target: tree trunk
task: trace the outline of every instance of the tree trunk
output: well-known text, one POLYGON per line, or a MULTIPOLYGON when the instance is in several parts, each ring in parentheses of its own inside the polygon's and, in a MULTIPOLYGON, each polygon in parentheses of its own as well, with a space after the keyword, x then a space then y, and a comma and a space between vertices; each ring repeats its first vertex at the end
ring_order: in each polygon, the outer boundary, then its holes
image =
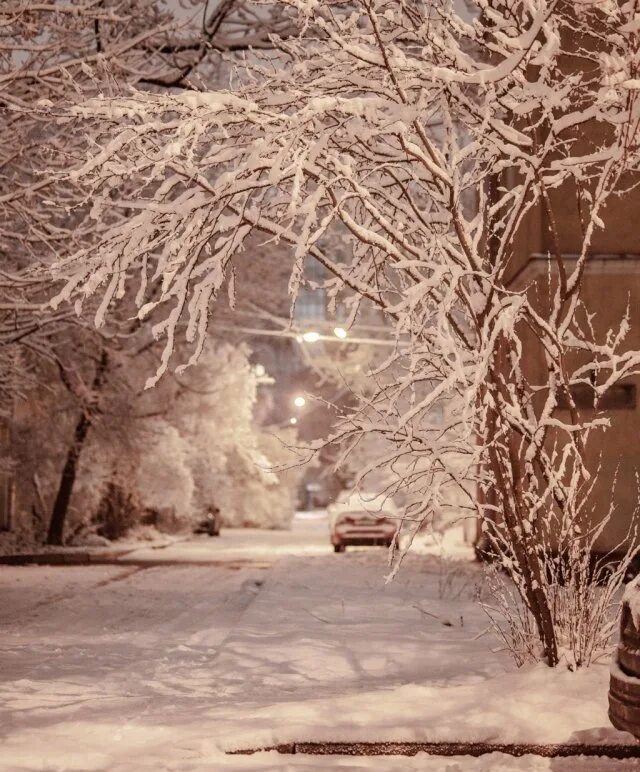
MULTIPOLYGON (((546 662, 551 667, 555 667, 559 662, 558 646, 553 615, 543 588, 546 583, 545 568, 541 561, 539 550, 544 548, 537 528, 533 527, 530 534, 523 530, 522 525, 527 516, 524 503, 527 499, 523 487, 526 483, 519 455, 515 448, 515 440, 498 408, 494 407, 489 411, 485 444, 489 448, 488 459, 495 487, 493 492, 501 512, 501 522, 492 525, 504 528, 511 554, 505 551, 505 545, 494 535, 494 548, 497 553, 514 561, 505 565, 535 623, 539 640, 542 645, 546 662)), ((493 392, 493 405, 499 405, 498 385, 500 378, 493 368, 490 372, 488 388, 493 392)), ((489 527, 488 533, 491 539, 491 523, 486 523, 489 527)))
POLYGON ((71 496, 76 477, 78 459, 91 422, 86 412, 83 412, 76 426, 72 443, 68 451, 53 509, 48 532, 47 543, 51 545, 63 545, 64 526, 71 496))
MULTIPOLYGON (((47 544, 54 545, 63 545, 64 527, 72 492, 76 477, 79 457, 93 419, 93 414, 91 408, 85 405, 75 428, 73 439, 68 451, 57 494, 54 503, 47 538, 47 544)), ((94 376, 92 387, 93 395, 100 390, 107 365, 108 358, 105 350, 103 350, 94 376)))

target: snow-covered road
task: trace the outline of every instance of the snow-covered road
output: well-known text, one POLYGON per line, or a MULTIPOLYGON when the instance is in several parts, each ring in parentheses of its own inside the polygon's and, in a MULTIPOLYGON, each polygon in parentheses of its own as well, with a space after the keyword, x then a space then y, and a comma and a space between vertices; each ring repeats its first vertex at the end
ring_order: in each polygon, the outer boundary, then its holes
POLYGON ((1 770, 93 770, 354 769, 423 770, 618 769, 605 763, 579 762, 494 756, 477 759, 371 759, 282 757, 271 753, 251 757, 225 756, 223 750, 305 740, 508 740, 528 742, 560 742, 611 737, 605 710, 607 674, 604 666, 582 675, 558 674, 552 680, 544 668, 516 672, 504 654, 491 653, 496 641, 483 634, 487 620, 472 598, 482 574, 472 565, 452 566, 422 555, 411 558, 397 580, 385 587, 386 553, 381 549, 355 550, 339 556, 330 553, 324 520, 301 517, 291 533, 226 532, 221 539, 199 539, 160 551, 166 564, 157 566, 158 556, 139 549, 131 565, 0 568, 0 697, 2 701, 0 765, 1 770))

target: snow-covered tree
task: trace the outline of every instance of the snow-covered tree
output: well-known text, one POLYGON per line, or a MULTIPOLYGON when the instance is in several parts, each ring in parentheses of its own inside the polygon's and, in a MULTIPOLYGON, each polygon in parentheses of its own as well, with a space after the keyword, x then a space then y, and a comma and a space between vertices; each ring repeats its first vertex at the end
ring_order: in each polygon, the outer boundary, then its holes
POLYGON ((144 428, 145 436, 145 447, 140 456, 140 463, 135 474, 135 487, 143 504, 148 507, 157 510, 172 508, 178 516, 187 522, 191 520, 192 501, 194 493, 194 482, 188 462, 189 448, 185 439, 176 428, 165 420, 151 419, 144 428))
POLYGON ((375 431, 392 445, 383 462, 403 468, 397 483, 416 494, 407 515, 417 522, 432 517, 441 481, 477 485, 480 495, 468 498, 468 506, 481 516, 534 620, 546 662, 556 665, 561 644, 543 555, 558 533, 574 545, 584 531, 584 506, 590 483, 583 452, 592 435, 607 425, 606 415, 585 416, 576 408, 572 388, 589 383, 595 404, 611 385, 638 371, 639 353, 623 350, 627 322, 596 339, 579 291, 595 238, 607 221, 607 203, 638 183, 640 15, 634 2, 560 2, 556 0, 476 0, 463 12, 448 0, 282 1, 297 17, 300 36, 274 41, 275 51, 250 57, 225 91, 135 92, 80 101, 67 112, 65 128, 91 136, 87 156, 67 175, 92 202, 93 242, 56 266, 55 279, 66 283, 53 302, 74 301, 78 310, 99 295, 98 325, 130 285, 136 286, 140 317, 161 313, 153 331, 167 343, 155 381, 165 372, 178 335, 195 344, 194 362, 206 341, 210 304, 225 285, 235 258, 255 232, 292 249, 291 294, 295 296, 308 254, 328 270, 327 292, 356 313, 362 297, 379 307, 395 325, 397 348, 377 371, 378 391, 339 430, 344 442, 375 431), (544 303, 509 285, 525 230, 540 215, 548 232, 549 280, 544 303), (565 259, 556 209, 570 197, 579 211, 577 259, 565 259), (541 379, 522 360, 525 338, 528 358, 544 362, 541 379), (160 296, 148 297, 149 276, 163 277, 160 296), (332 233, 341 239, 342 250, 331 248, 332 233))
POLYGON ((169 418, 178 428, 187 448, 187 460, 194 482, 194 509, 202 516, 213 504, 220 509, 225 525, 272 528, 288 526, 294 514, 298 477, 293 470, 283 469, 288 465, 294 466, 299 459, 286 445, 295 442, 295 432, 291 430, 280 437, 281 432, 256 425, 253 414, 259 379, 249 362, 247 348, 224 344, 216 347, 210 345, 205 348, 197 368, 184 374, 179 380, 179 392, 169 418))
MULTIPOLYGON (((0 465, 19 477, 18 505, 34 494, 32 508, 47 521, 50 542, 61 543, 83 452, 93 444, 100 445, 101 432, 92 439, 100 415, 124 417, 125 411, 112 405, 116 380, 125 392, 127 379, 119 377, 124 367, 142 350, 153 349, 150 341, 140 344, 139 325, 129 323, 128 297, 119 319, 97 333, 90 320, 76 315, 71 307, 54 311, 46 304, 49 288, 41 268, 93 241, 94 229, 78 206, 77 183, 55 173, 83 152, 84 138, 74 138, 54 117, 58 108, 70 101, 119 92, 128 85, 155 91, 194 87, 195 82, 214 84, 227 67, 223 59, 253 47, 270 46, 268 34, 275 29, 287 36, 291 20, 276 7, 256 15, 240 0, 168 4, 160 0, 73 0, 69 2, 9 0, 0 4, 0 124, 3 140, 0 149, 0 419, 19 440, 0 447, 0 465), (47 473, 41 472, 42 490, 22 479, 27 471, 29 481, 33 476, 33 465, 18 463, 26 427, 22 414, 27 404, 49 404, 50 412, 44 417, 57 441, 49 444, 50 455, 59 468, 53 473, 42 447, 30 459, 40 458, 47 473), (51 495, 52 475, 58 474, 57 490, 51 495), (43 381, 51 399, 40 400, 43 381)), ((128 215, 114 209, 104 220, 114 227, 128 215)), ((31 443, 41 435, 32 425, 31 443)))

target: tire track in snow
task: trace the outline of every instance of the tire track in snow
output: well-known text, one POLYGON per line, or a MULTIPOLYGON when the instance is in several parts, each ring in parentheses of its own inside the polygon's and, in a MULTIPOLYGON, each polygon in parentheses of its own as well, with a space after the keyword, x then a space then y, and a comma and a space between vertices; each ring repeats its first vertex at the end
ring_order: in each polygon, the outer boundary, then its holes
POLYGON ((75 586, 69 591, 63 592, 46 598, 37 602, 24 611, 27 618, 34 612, 44 607, 69 600, 71 600, 79 594, 85 594, 99 588, 104 587, 110 584, 128 579, 133 575, 149 567, 147 566, 137 566, 133 567, 128 567, 116 575, 102 579, 89 585, 75 586))

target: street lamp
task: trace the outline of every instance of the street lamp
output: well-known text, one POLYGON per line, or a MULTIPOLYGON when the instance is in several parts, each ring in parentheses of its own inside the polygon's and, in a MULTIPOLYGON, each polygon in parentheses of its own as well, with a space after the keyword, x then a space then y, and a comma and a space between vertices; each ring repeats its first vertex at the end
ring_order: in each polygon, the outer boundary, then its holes
POLYGON ((306 399, 302 396, 296 396, 294 400, 294 405, 299 408, 302 408, 306 403, 306 399))
POLYGON ((333 330, 334 335, 338 338, 341 339, 345 339, 347 336, 347 332, 344 328, 340 327, 335 327, 333 330))
POLYGON ((316 331, 310 331, 303 333, 302 338, 305 342, 310 343, 317 342, 320 338, 320 334, 316 331))
POLYGON ((297 423, 298 419, 296 417, 292 417, 289 419, 289 423, 292 425, 298 424, 297 423))

